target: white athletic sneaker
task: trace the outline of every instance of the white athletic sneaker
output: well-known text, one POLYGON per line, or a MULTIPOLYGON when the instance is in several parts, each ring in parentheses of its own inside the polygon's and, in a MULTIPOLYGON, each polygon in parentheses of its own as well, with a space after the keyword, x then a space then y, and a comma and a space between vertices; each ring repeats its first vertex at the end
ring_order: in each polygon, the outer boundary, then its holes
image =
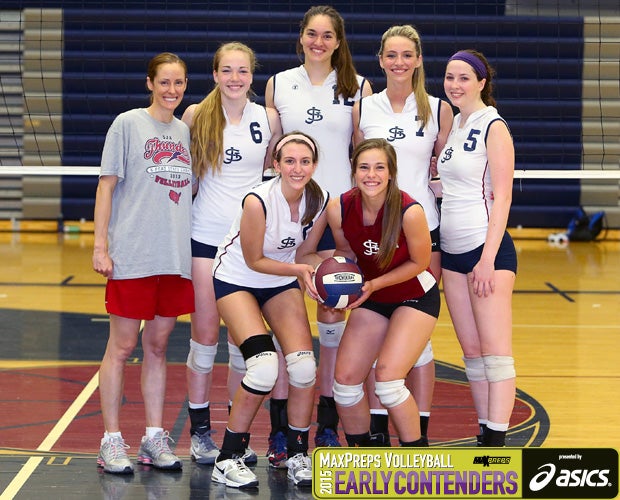
POLYGON ((296 486, 311 486, 312 482, 312 467, 311 458, 302 453, 298 453, 287 460, 288 473, 287 474, 288 479, 292 480, 296 486))
POLYGON ((120 436, 102 440, 100 450, 97 459, 97 465, 102 468, 105 472, 117 474, 130 474, 134 472, 133 466, 128 456, 126 451, 129 447, 120 436))
POLYGON ((191 458, 198 463, 203 464, 213 464, 219 454, 219 450, 211 436, 211 431, 207 431, 201 434, 196 433, 191 436, 191 446, 190 450, 191 458))
POLYGON ((211 478, 212 481, 223 484, 230 487, 237 488, 247 488, 259 486, 257 477, 245 464, 242 458, 234 458, 215 462, 211 478))

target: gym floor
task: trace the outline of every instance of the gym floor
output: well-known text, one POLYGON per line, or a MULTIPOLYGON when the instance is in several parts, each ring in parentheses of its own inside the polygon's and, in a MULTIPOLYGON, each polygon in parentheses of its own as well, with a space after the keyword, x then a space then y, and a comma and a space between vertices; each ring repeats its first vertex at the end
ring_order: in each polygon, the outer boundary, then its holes
MULTIPOLYGON (((55 232, 46 226, 15 231, 0 227, 0 259, 3 263, 0 292, 0 498, 141 498, 312 498, 311 490, 294 487, 286 478, 286 471, 269 469, 265 456, 269 426, 268 409, 261 409, 253 425, 251 446, 260 456, 254 470, 260 481, 258 490, 240 491, 210 483, 211 468, 190 461, 184 362, 189 338, 189 317, 180 318, 170 340, 165 424, 184 463, 182 472, 172 473, 137 467, 134 476, 116 476, 99 472, 96 466, 96 455, 103 430, 97 389, 98 367, 107 340, 108 324, 103 303, 105 280, 91 269, 92 232, 55 232)), ((619 412, 620 372, 616 358, 620 345, 620 243, 617 232, 610 231, 605 241, 591 243, 549 244, 545 238, 552 230, 511 230, 518 251, 519 267, 514 298, 514 349, 518 392, 507 445, 519 447, 620 447, 620 427, 615 424, 619 412)), ((437 380, 429 433, 432 447, 473 446, 477 427, 471 399, 463 371, 460 350, 444 303, 432 341, 437 365, 437 380)), ((127 366, 124 404, 121 415, 123 434, 135 457, 144 424, 139 379, 141 352, 138 348, 127 366)), ((216 442, 220 445, 227 419, 226 362, 226 330, 222 326, 212 393, 212 417, 216 442)), ((308 300, 309 318, 314 318, 314 304, 308 300)))

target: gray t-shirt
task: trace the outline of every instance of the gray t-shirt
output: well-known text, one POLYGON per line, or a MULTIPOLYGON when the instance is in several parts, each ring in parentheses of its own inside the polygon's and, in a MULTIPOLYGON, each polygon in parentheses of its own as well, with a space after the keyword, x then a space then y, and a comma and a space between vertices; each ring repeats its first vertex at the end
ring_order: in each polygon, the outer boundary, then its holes
POLYGON ((151 117, 145 108, 129 110, 119 115, 108 130, 102 156, 100 175, 115 175, 119 179, 113 194, 111 216, 108 231, 109 254, 114 263, 114 279, 129 279, 163 274, 180 275, 191 280, 191 252, 190 241, 191 229, 192 175, 190 151, 190 134, 187 125, 175 118, 169 123, 160 122, 151 117))

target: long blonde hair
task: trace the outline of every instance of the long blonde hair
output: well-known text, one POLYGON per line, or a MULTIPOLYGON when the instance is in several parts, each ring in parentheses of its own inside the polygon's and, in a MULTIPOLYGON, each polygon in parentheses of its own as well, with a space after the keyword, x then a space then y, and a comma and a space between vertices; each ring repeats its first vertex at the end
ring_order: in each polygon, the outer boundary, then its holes
POLYGON ((351 165, 351 173, 353 177, 357 169, 359 156, 364 152, 369 150, 376 149, 383 151, 386 155, 388 170, 390 176, 384 204, 381 239, 378 252, 375 257, 380 269, 385 269, 390 263, 395 253, 402 228, 402 196, 397 181, 397 156, 394 147, 386 140, 382 138, 371 138, 363 141, 356 146, 352 154, 351 165))
MULTIPOLYGON (((418 117, 422 122, 424 128, 432 114, 427 92, 425 86, 425 74, 423 62, 415 69, 412 78, 412 86, 416 101, 418 117)), ((391 27, 382 35, 381 44, 378 55, 380 58, 383 54, 385 42, 390 38, 398 36, 409 39, 414 45, 417 57, 422 57, 422 45, 420 36, 414 27, 410 25, 396 25, 391 27)))
MULTIPOLYGON (((191 152, 194 175, 199 178, 210 168, 213 173, 221 171, 223 156, 224 129, 226 125, 226 120, 222 106, 221 88, 216 84, 214 88, 197 106, 193 119, 191 129, 191 152)), ((254 51, 249 47, 241 42, 233 41, 221 45, 214 54, 213 65, 213 71, 217 72, 224 52, 241 51, 248 55, 250 62, 250 72, 254 73, 256 66, 256 59, 254 51)))

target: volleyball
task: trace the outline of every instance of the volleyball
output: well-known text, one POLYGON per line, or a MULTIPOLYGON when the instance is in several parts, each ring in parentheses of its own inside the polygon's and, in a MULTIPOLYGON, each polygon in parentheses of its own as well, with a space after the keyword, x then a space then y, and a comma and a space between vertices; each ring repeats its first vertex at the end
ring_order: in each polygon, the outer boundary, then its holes
POLYGON ((345 257, 339 256, 335 256, 326 259, 317 266, 313 278, 313 282, 319 296, 319 301, 325 306, 338 309, 346 307, 360 297, 362 293, 361 289, 364 283, 362 272, 355 262, 345 257))

